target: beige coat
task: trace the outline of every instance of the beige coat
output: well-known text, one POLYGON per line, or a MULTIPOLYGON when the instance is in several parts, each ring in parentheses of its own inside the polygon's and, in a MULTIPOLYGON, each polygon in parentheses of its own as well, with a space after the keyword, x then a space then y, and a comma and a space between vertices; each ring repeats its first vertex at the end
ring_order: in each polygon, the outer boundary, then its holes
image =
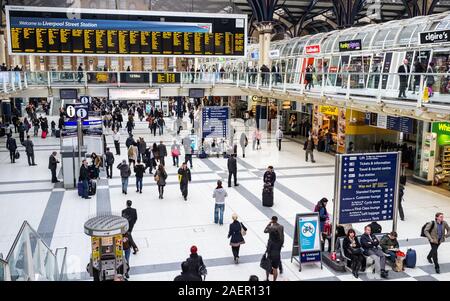
MULTIPOLYGON (((431 229, 433 223, 428 223, 424 230, 425 235, 431 243, 432 242, 437 243, 438 238, 438 234, 437 229, 438 227, 436 222, 434 220, 434 226, 430 233, 430 227, 431 229)), ((443 223, 443 235, 442 239, 440 243, 444 242, 446 238, 450 237, 450 228, 447 222, 443 220, 442 225, 443 223)))

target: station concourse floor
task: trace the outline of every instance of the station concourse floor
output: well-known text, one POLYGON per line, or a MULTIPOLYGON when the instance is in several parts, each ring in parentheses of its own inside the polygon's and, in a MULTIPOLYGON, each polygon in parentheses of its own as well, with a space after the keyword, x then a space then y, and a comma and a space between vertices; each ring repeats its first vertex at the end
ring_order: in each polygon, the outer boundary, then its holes
MULTIPOLYGON (((193 159, 192 181, 189 185, 188 202, 183 200, 170 154, 170 146, 175 136, 171 130, 173 123, 172 118, 165 118, 167 126, 162 139, 169 150, 169 155, 166 159, 168 177, 163 200, 157 198, 158 191, 152 175, 145 174, 143 194, 135 193, 134 172, 129 180, 128 195, 121 194, 121 182, 118 169, 113 169, 113 179, 106 180, 104 172, 97 184, 97 193, 89 200, 81 199, 75 190, 58 189, 51 183, 47 160, 52 151, 59 151, 59 140, 51 136, 44 140, 39 137, 33 138, 37 166, 29 168, 23 146, 18 147, 22 157, 14 164, 10 164, 9 153, 5 147, 6 138, 0 141, 0 250, 5 258, 24 220, 40 233, 52 250, 61 247, 68 247, 67 268, 70 280, 90 280, 86 270, 90 254, 90 239, 83 231, 84 222, 98 212, 108 211, 118 214, 124 209, 126 200, 131 199, 138 213, 138 220, 132 233, 140 251, 135 255, 131 254, 130 280, 171 280, 181 272, 181 264, 189 255, 190 246, 196 245, 208 269, 206 280, 246 280, 253 274, 265 280, 265 273, 259 266, 260 259, 265 250, 268 237, 263 231, 271 216, 277 215, 285 230, 285 245, 282 251, 284 273, 278 277, 278 281, 313 280, 329 281, 364 280, 378 280, 380 276, 370 273, 362 273, 358 280, 349 273, 336 272, 324 265, 322 270, 318 264, 304 264, 300 273, 296 262, 291 263, 292 238, 294 234, 295 214, 312 211, 316 202, 326 196, 329 200, 328 209, 331 214, 334 183, 334 158, 327 154, 314 152, 316 163, 306 162, 302 145, 287 139, 283 140, 281 152, 277 149, 274 137, 264 132, 260 150, 252 150, 251 128, 247 134, 249 142, 244 159, 238 146, 238 187, 227 188, 227 160, 222 158, 193 159), (248 229, 245 242, 241 247, 239 265, 234 264, 227 234, 231 216, 235 212, 248 229), (277 176, 274 193, 275 202, 273 207, 268 208, 261 206, 262 176, 268 165, 273 165, 277 176), (217 179, 222 179, 228 194, 225 204, 224 226, 213 224, 214 202, 212 195, 217 179)), ((450 198, 409 182, 406 186, 403 205, 406 217, 405 221, 399 221, 398 232, 401 249, 414 248, 417 252, 417 267, 397 273, 390 271, 389 280, 433 281, 438 280, 450 280, 450 243, 443 243, 439 249, 441 274, 436 274, 433 266, 427 262, 426 257, 430 247, 426 239, 420 237, 421 226, 432 219, 437 211, 444 212, 444 216, 450 219, 450 198)), ((159 136, 152 137, 146 123, 137 121, 134 137, 144 137, 148 145, 161 140, 159 136)), ((115 156, 115 165, 126 158, 125 140, 127 136, 126 132, 121 132, 121 156, 115 156)), ((234 120, 232 125, 236 128, 235 141, 239 141, 240 134, 245 130, 242 122, 234 120)), ((392 222, 382 222, 383 232, 389 231, 392 222)), ((110 133, 107 137, 108 144, 115 155, 112 137, 110 133)), ((362 232, 364 224, 353 225, 357 231, 362 232)), ((177 141, 188 133, 184 129, 177 141)), ((18 134, 14 134, 19 145, 18 134)))

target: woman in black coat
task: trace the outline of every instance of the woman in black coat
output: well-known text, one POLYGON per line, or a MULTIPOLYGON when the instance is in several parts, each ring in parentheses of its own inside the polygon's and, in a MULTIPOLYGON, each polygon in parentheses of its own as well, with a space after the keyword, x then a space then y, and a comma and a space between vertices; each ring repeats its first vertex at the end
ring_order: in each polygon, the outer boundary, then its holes
POLYGON ((362 253, 361 245, 356 237, 356 233, 353 229, 349 229, 347 235, 343 241, 343 250, 346 257, 351 259, 350 265, 352 270, 353 275, 357 278, 359 277, 358 272, 361 268, 361 272, 365 270, 366 261, 362 253))
POLYGON ((269 274, 273 274, 273 281, 276 281, 278 274, 278 270, 281 265, 281 249, 283 245, 280 235, 278 231, 272 231, 269 235, 269 239, 267 249, 268 259, 269 257, 272 267, 272 273, 270 273, 270 270, 266 272, 266 280, 269 281, 269 274))
POLYGON ((239 255, 240 245, 245 243, 245 241, 242 234, 242 230, 247 231, 247 229, 242 223, 237 220, 238 216, 234 213, 232 216, 233 221, 230 225, 229 229, 228 238, 230 238, 231 236, 230 245, 231 245, 235 263, 239 263, 239 255))

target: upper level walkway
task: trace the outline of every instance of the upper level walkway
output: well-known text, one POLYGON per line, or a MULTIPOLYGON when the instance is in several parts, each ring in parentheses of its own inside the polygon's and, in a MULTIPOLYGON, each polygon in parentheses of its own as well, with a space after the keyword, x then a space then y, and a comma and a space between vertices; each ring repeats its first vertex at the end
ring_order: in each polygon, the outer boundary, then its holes
POLYGON ((1 76, 3 92, 9 93, 8 87, 21 87, 53 89, 73 87, 87 89, 121 87, 160 87, 167 91, 161 96, 188 96, 188 88, 199 87, 209 89, 204 95, 224 96, 243 95, 256 95, 278 99, 335 105, 367 111, 380 112, 387 114, 408 116, 425 120, 450 120, 450 96, 446 88, 449 83, 450 77, 448 73, 411 73, 407 75, 408 83, 406 89, 406 97, 399 99, 399 77, 406 74, 373 72, 366 73, 344 72, 313 73, 310 86, 305 84, 305 73, 270 73, 234 72, 230 73, 208 72, 131 72, 99 71, 40 71, 28 72, 2 72, 15 75, 1 76), (168 73, 175 74, 173 83, 157 83, 153 80, 157 73, 168 73), (432 95, 428 96, 426 83, 428 77, 435 77, 434 88, 438 90, 432 95))

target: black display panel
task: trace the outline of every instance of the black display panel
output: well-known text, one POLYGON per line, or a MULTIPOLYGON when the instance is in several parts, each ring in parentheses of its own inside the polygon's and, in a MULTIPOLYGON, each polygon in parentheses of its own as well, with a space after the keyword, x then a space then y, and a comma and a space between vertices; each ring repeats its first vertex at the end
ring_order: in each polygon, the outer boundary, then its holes
POLYGON ((36 28, 36 52, 41 53, 45 53, 49 50, 47 50, 48 44, 48 29, 44 28, 36 28))
POLYGON ((96 49, 96 53, 101 54, 105 54, 108 52, 107 41, 107 31, 105 30, 96 30, 95 33, 95 41, 96 39, 95 45, 96 49))
POLYGON ((173 84, 180 83, 181 81, 180 73, 170 72, 164 72, 158 73, 160 72, 153 72, 152 75, 152 84, 173 84))
POLYGON ((78 99, 77 90, 78 89, 60 89, 60 99, 78 99))
POLYGON ((116 30, 108 30, 107 33, 107 40, 108 54, 117 54, 119 51, 118 35, 118 31, 116 30))
POLYGON ((71 34, 72 36, 72 52, 75 53, 83 53, 84 49, 84 39, 83 30, 75 29, 73 29, 71 34))
POLYGON ((204 89, 194 88, 193 89, 189 89, 189 97, 192 98, 203 98, 204 96, 204 89))
POLYGON ((95 43, 96 45, 96 35, 95 30, 83 30, 84 34, 84 53, 91 53, 91 54, 96 52, 95 43))
POLYGON ((221 14, 184 13, 145 11, 138 13, 122 10, 101 10, 82 8, 78 10, 75 17, 69 8, 52 7, 6 6, 5 10, 8 17, 7 28, 11 37, 8 41, 8 48, 11 54, 39 53, 39 55, 63 54, 76 55, 103 55, 107 54, 124 56, 129 55, 167 55, 212 56, 216 55, 241 56, 245 55, 247 15, 221 14))
POLYGON ((141 54, 150 54, 151 52, 151 36, 150 32, 145 32, 141 31, 140 34, 141 35, 140 40, 140 50, 141 54))
POLYGON ((173 54, 176 55, 182 54, 184 53, 183 44, 184 36, 182 32, 174 32, 173 35, 173 43, 172 41, 173 47, 173 54))
POLYGON ((163 54, 173 54, 173 43, 172 39, 173 33, 171 32, 162 32, 162 40, 163 54))
POLYGON ((61 49, 60 29, 48 29, 48 52, 53 53, 58 53, 62 50, 61 49))
POLYGON ((36 32, 35 28, 24 28, 23 31, 23 48, 24 52, 29 53, 36 52, 36 32))
POLYGON ((151 50, 152 54, 162 54, 162 37, 161 32, 152 32, 151 35, 151 50))

